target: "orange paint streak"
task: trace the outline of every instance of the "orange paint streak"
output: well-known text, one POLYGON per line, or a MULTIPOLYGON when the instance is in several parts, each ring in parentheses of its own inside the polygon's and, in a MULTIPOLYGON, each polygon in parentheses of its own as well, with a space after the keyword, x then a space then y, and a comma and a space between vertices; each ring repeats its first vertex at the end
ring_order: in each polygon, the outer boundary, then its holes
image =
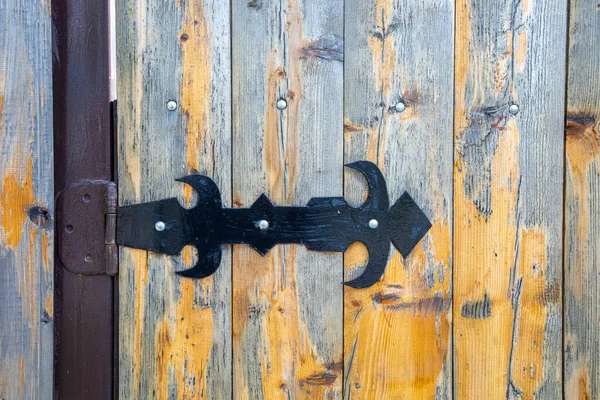
POLYGON ((324 365, 318 358, 316 351, 309 338, 307 327, 301 318, 298 306, 298 296, 295 279, 296 253, 293 246, 287 246, 285 253, 285 262, 281 258, 284 253, 281 245, 273 249, 263 258, 248 247, 236 246, 234 250, 234 259, 244 259, 243 275, 254 279, 236 280, 233 289, 234 304, 233 311, 233 332, 234 360, 234 388, 237 398, 249 399, 248 384, 242 379, 245 377, 242 359, 248 356, 245 344, 250 323, 254 325, 259 324, 262 328, 261 342, 257 353, 249 356, 261 362, 262 388, 264 397, 268 399, 311 398, 326 398, 337 387, 341 386, 341 365, 324 365), (282 265, 286 265, 285 275, 280 269, 282 265))
POLYGON ((528 39, 527 31, 523 30, 523 31, 519 32, 517 36, 516 46, 515 53, 515 59, 517 67, 519 72, 523 71, 526 65, 527 46, 528 44, 527 37, 528 39))
POLYGON ((53 296, 52 294, 48 296, 47 295, 45 302, 45 311, 49 316, 52 320, 53 316, 53 296))
MULTIPOLYGON (((428 234, 429 238, 422 241, 405 261, 395 249, 382 279, 370 288, 358 290, 345 289, 344 294, 345 353, 347 381, 345 388, 350 391, 350 398, 372 399, 389 398, 433 398, 442 375, 442 367, 448 356, 450 332, 450 277, 445 275, 449 269, 451 245, 449 224, 436 223, 428 234), (432 259, 432 269, 426 272, 427 259, 432 259), (429 248, 425 248, 424 242, 430 243, 429 248)), ((348 279, 354 269, 363 265, 368 255, 365 246, 355 243, 346 251, 344 259, 348 279)))
MULTIPOLYGON (((184 27, 180 33, 183 69, 183 76, 181 84, 181 108, 187 119, 187 144, 186 163, 189 173, 199 172, 201 159, 212 160, 214 156, 211 143, 209 118, 211 101, 210 34, 204 14, 203 1, 195 1, 186 3, 184 19, 184 27)), ((185 193, 185 199, 190 202, 192 191, 186 184, 185 193)), ((210 174, 214 171, 204 171, 213 162, 207 162, 202 165, 203 172, 210 174)))
POLYGON ((373 73, 376 79, 376 88, 382 88, 384 93, 390 93, 392 80, 396 75, 398 70, 396 67, 396 51, 394 45, 395 33, 390 30, 393 25, 391 14, 394 7, 391 0, 377 0, 375 3, 375 14, 377 17, 377 26, 376 35, 369 35, 368 41, 372 56, 372 63, 373 73))
POLYGON ((585 121, 578 121, 568 118, 566 130, 566 170, 569 181, 573 204, 579 212, 576 229, 578 246, 576 248, 578 252, 575 259, 570 262, 571 273, 569 274, 570 280, 571 292, 575 297, 575 301, 581 301, 584 294, 588 289, 589 282, 584 282, 585 272, 588 262, 590 248, 596 244, 590 236, 589 224, 593 217, 590 214, 589 192, 590 193, 589 183, 590 174, 594 174, 592 167, 600 165, 600 133, 596 128, 595 118, 585 121))
MULTIPOLYGON (((466 85, 469 69, 469 48, 471 33, 471 29, 469 15, 468 0, 457 0, 455 7, 455 19, 456 23, 455 30, 455 82, 455 112, 459 115, 466 115, 466 104, 467 100, 466 95, 467 86, 466 85)), ((468 127, 467 121, 462 119, 457 118, 456 121, 455 131, 461 132, 468 127)))
MULTIPOLYGON (((33 183, 33 165, 31 157, 28 158, 24 177, 8 171, 22 171, 18 167, 22 163, 17 159, 12 162, 14 167, 6 169, 7 174, 4 179, 2 190, 0 194, 0 222, 3 228, 2 239, 7 246, 14 249, 19 245, 24 227, 27 220, 27 211, 30 206, 34 204, 35 200, 32 183, 33 183)), ((17 150, 16 154, 22 153, 17 150)))
POLYGON ((165 317, 158 327, 155 340, 157 352, 157 377, 156 388, 159 398, 169 398, 175 391, 173 383, 177 385, 177 399, 207 399, 206 383, 207 379, 206 373, 212 345, 213 325, 213 313, 210 307, 197 305, 195 290, 199 285, 195 281, 183 278, 180 282, 181 296, 178 302, 174 315, 165 317), (170 382, 168 378, 170 372, 174 372, 177 382, 170 382))
MULTIPOLYGON (((518 170, 518 137, 515 123, 511 122, 499 136, 497 149, 492 164, 491 198, 493 211, 487 219, 479 213, 475 205, 465 194, 465 165, 458 154, 455 169, 455 219, 455 230, 454 245, 455 265, 460 266, 454 273, 454 297, 453 318, 454 322, 456 389, 459 398, 469 398, 504 399, 506 391, 512 340, 511 342, 513 314, 510 296, 506 294, 513 286, 510 277, 515 258, 515 244, 517 236, 516 213, 519 177, 518 170), (486 318, 468 318, 463 316, 461 311, 467 302, 480 301, 487 296, 491 301, 491 314, 486 318)), ((464 114, 460 114, 456 123, 460 126, 464 114)))
POLYGON ((543 368, 543 346, 547 312, 546 305, 550 302, 554 303, 560 295, 552 295, 549 299, 549 294, 546 285, 546 272, 547 266, 546 249, 547 245, 544 230, 537 228, 521 230, 521 245, 518 262, 518 270, 522 275, 522 292, 519 303, 519 317, 516 338, 516 343, 513 351, 514 357, 511 372, 511 377, 515 386, 522 392, 522 399, 533 399, 544 377, 543 368))

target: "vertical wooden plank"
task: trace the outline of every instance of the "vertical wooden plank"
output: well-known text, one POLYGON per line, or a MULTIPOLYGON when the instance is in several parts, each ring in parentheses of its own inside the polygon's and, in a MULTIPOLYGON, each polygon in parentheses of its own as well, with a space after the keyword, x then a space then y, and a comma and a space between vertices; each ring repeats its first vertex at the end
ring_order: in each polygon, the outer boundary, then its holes
POLYGON ((454 273, 454 344, 455 392, 457 397, 466 399, 561 398, 561 363, 562 320, 561 315, 563 159, 566 29, 566 1, 544 0, 489 1, 458 0, 456 8, 455 108, 454 273))
POLYGON ((0 165, 0 307, 0 399, 51 399, 53 394, 53 245, 54 241, 53 224, 52 92, 51 37, 50 3, 46 1, 5 0, 0 5, 0 165))
MULTIPOLYGON (((339 196, 342 192, 342 118, 343 0, 284 0, 279 2, 234 0, 232 13, 233 73, 233 184, 234 206, 249 207, 263 191, 276 205, 304 205, 313 196, 339 196), (278 110, 275 105, 280 98, 288 101, 286 110, 278 110)), ((277 245, 264 258, 247 246, 234 246, 233 279, 233 312, 234 394, 236 399, 340 398, 342 381, 342 255, 309 252, 302 246, 285 246, 277 245)))
MULTIPOLYGON (((117 67, 119 110, 119 179, 120 201, 122 205, 177 196, 184 205, 194 202, 193 190, 173 180, 192 172, 212 176, 220 188, 224 202, 227 206, 231 200, 230 44, 229 3, 209 0, 130 1, 120 0, 117 4, 117 67), (166 105, 169 100, 177 101, 177 110, 168 111, 166 105)), ((153 398, 229 398, 231 394, 231 253, 225 248, 221 265, 213 276, 202 280, 182 278, 174 274, 175 270, 184 269, 193 262, 193 252, 188 247, 181 257, 171 257, 122 247, 120 257, 119 301, 120 315, 120 397, 124 399, 153 398)))
MULTIPOLYGON (((434 1, 423 0, 406 2, 398 0, 367 2, 360 0, 348 0, 346 4, 345 123, 345 162, 367 159, 377 163, 385 175, 392 203, 407 190, 432 222, 433 227, 406 260, 393 248, 386 272, 381 281, 370 288, 362 290, 346 288, 344 294, 345 364, 345 398, 377 399, 451 398, 451 303, 452 261, 451 246, 452 224, 452 151, 454 2, 450 0, 434 1), (402 112, 397 111, 395 105, 402 101, 407 108, 402 112)), ((361 272, 367 253, 362 245, 353 245, 345 255, 346 280, 361 272)), ((359 174, 347 172, 345 182, 345 197, 356 205, 364 200, 366 186, 359 174)))
POLYGON ((565 394, 566 399, 589 399, 600 398, 600 315, 598 308, 600 301, 600 286, 598 278, 600 271, 600 78, 596 66, 600 64, 600 6, 597 1, 573 0, 570 4, 566 147, 565 250, 565 336, 564 340, 565 394))

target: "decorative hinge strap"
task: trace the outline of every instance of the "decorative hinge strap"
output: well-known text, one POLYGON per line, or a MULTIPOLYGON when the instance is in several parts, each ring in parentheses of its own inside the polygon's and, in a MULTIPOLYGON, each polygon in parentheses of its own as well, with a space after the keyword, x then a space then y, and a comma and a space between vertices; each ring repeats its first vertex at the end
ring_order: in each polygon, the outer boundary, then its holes
POLYGON ((117 191, 115 182, 96 180, 84 180, 76 183, 63 190, 59 195, 56 202, 58 254, 63 265, 73 273, 88 275, 115 275, 118 271, 118 248, 116 244, 116 229, 117 191))

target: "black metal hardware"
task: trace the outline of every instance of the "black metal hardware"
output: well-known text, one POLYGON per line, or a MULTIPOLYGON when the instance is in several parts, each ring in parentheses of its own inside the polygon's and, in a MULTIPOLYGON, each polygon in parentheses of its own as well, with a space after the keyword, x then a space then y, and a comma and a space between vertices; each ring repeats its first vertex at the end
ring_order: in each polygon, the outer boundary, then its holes
POLYGON ((86 275, 116 275, 118 266, 118 255, 117 246, 115 241, 117 192, 115 183, 101 180, 84 180, 71 185, 60 193, 56 201, 58 254, 63 265, 71 272, 86 275))
POLYGON ((383 176, 375 164, 367 161, 361 161, 346 165, 361 172, 367 180, 369 190, 367 200, 358 208, 350 207, 342 197, 314 198, 304 207, 275 207, 265 195, 261 195, 250 208, 222 208, 220 193, 216 185, 210 178, 200 175, 189 175, 178 180, 192 186, 199 194, 198 204, 192 209, 184 209, 175 198, 121 207, 117 211, 117 244, 172 255, 178 254, 187 245, 194 245, 198 252, 198 261, 194 267, 177 273, 185 277, 203 278, 215 272, 221 262, 221 245, 247 243, 263 256, 276 244, 291 243, 303 243, 309 250, 344 252, 352 242, 363 242, 369 251, 369 260, 363 275, 344 284, 356 288, 362 288, 370 286, 379 280, 387 264, 391 241, 405 258, 430 228, 430 222, 407 192, 390 208, 386 184, 383 176))

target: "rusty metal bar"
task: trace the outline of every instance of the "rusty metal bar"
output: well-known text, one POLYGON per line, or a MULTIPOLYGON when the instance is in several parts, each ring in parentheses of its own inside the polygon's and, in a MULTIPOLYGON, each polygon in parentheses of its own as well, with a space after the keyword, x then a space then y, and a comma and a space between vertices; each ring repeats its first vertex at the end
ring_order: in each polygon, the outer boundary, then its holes
MULTIPOLYGON (((109 2, 105 0, 80 1, 76 0, 54 0, 52 4, 53 38, 54 136, 55 168, 55 196, 75 182, 86 180, 114 180, 114 168, 112 155, 111 114, 109 83, 109 2)), ((115 373, 114 357, 116 342, 114 324, 116 279, 107 275, 84 275, 72 272, 64 267, 55 254, 56 265, 55 272, 55 306, 56 310, 55 333, 55 399, 112 399, 115 373)))

